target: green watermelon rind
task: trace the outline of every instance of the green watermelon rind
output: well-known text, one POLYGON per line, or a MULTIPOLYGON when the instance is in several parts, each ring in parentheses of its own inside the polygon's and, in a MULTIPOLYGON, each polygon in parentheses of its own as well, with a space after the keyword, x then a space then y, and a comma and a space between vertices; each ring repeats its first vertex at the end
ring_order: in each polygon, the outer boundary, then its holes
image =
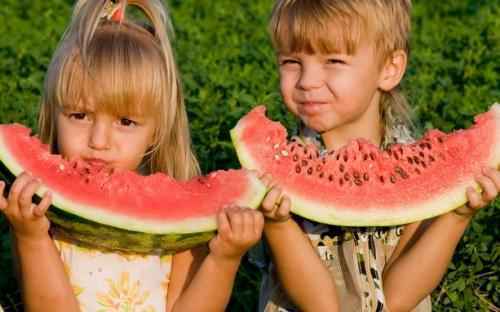
MULTIPOLYGON (((402 206, 395 210, 385 213, 383 207, 371 207, 361 212, 355 211, 350 211, 348 207, 342 207, 334 208, 302 197, 296 194, 287 194, 292 198, 291 203, 291 211, 299 216, 322 223, 346 226, 389 226, 410 223, 416 221, 434 217, 445 213, 455 209, 465 204, 467 199, 465 190, 470 186, 481 192, 481 189, 473 177, 463 179, 445 193, 439 195, 426 202, 420 202, 413 206, 402 206), (424 211, 420 208, 425 206, 424 211)), ((258 162, 254 160, 241 138, 241 134, 245 131, 245 124, 240 122, 237 126, 230 131, 232 142, 235 147, 237 155, 242 167, 252 170, 261 171, 258 162)), ((483 165, 500 168, 500 143, 492 147, 489 160, 483 165)), ((500 142, 500 104, 496 103, 492 105, 490 110, 493 114, 497 125, 494 142, 500 142)))
MULTIPOLYGON (((76 203, 66 198, 61 194, 51 189, 53 206, 67 212, 88 220, 126 230, 154 234, 176 233, 180 234, 185 233, 212 231, 216 229, 216 221, 214 216, 186 218, 180 221, 170 221, 140 220, 137 218, 121 215, 109 213, 104 210, 92 207, 88 205, 76 203)), ((258 178, 254 175, 250 174, 250 183, 249 192, 244 196, 240 197, 236 203, 254 209, 258 207, 266 192, 266 188, 258 178)), ((10 155, 0 135, 0 161, 12 175, 16 176, 24 171, 21 165, 10 155)), ((37 190, 36 194, 41 197, 49 190, 44 184, 37 190)))
MULTIPOLYGON (((58 236, 67 237, 73 242, 77 242, 84 247, 98 247, 105 250, 139 253, 169 253, 191 248, 198 245, 208 242, 215 234, 215 229, 207 231, 184 233, 153 234, 122 229, 87 220, 76 215, 68 213, 54 205, 52 205, 46 214, 52 223, 51 229, 57 232, 58 236)), ((0 161, 0 179, 7 182, 11 182, 16 178, 0 161)), ((39 195, 35 195, 35 202, 39 202, 41 199, 39 195)))

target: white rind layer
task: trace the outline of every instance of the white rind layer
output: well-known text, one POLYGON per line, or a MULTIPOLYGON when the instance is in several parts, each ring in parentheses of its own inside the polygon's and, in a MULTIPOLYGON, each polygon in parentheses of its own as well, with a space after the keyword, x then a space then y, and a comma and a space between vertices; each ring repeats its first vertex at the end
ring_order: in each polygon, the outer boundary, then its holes
MULTIPOLYGON (((421 201, 412 205, 404 204, 396 210, 392 209, 388 210, 383 207, 366 205, 363 210, 358 212, 348 207, 327 205, 311 201, 295 194, 292 195, 292 205, 291 210, 295 213, 305 218, 314 220, 322 223, 349 226, 386 226, 404 224, 437 216, 457 208, 466 203, 467 199, 465 190, 469 187, 480 188, 472 177, 461 182, 445 192, 438 195, 427 201, 421 201)), ((236 149, 239 160, 244 168, 261 171, 257 161, 251 157, 250 151, 242 144, 241 135, 245 130, 245 124, 240 123, 235 128, 231 130, 231 136, 236 149)), ((492 111, 497 124, 494 142, 500 142, 500 104, 494 103, 489 111, 492 111)), ((500 144, 492 147, 491 156, 487 162, 488 166, 500 168, 500 144)))
MULTIPOLYGON (((69 213, 91 221, 126 230, 154 234, 161 234, 180 233, 178 234, 212 231, 217 228, 215 215, 204 217, 199 217, 185 218, 182 220, 166 220, 162 221, 152 220, 140 220, 135 217, 129 217, 114 213, 110 213, 104 210, 87 205, 79 204, 67 199, 60 193, 51 190, 52 198, 52 204, 62 210, 69 213)), ((253 209, 257 208, 265 194, 266 189, 262 182, 254 175, 250 175, 250 192, 241 198, 239 202, 240 205, 246 205, 253 209)), ((0 159, 13 175, 17 176, 23 172, 23 168, 11 155, 9 151, 2 135, 0 133, 0 159)), ((41 197, 51 188, 43 185, 35 193, 41 197)))

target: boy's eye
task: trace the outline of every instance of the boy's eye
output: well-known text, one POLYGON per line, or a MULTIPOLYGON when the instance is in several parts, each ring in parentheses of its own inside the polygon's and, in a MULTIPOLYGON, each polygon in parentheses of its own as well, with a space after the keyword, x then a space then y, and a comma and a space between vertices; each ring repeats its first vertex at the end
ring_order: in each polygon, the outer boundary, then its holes
POLYGON ((299 64, 299 62, 297 60, 293 59, 283 59, 280 61, 280 65, 286 65, 299 64))
POLYGON ((137 122, 128 118, 121 118, 119 121, 121 126, 131 127, 132 126, 136 126, 137 124, 137 122))
POLYGON ((341 59, 333 58, 331 58, 327 60, 327 63, 330 64, 345 64, 345 61, 341 59))

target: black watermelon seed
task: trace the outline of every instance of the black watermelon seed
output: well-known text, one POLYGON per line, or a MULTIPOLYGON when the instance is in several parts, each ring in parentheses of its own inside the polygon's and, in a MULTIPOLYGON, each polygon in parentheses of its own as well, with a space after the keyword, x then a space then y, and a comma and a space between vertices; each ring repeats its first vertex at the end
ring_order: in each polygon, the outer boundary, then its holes
POLYGON ((295 169, 296 173, 300 174, 301 170, 301 169, 300 165, 297 165, 295 169))
POLYGON ((293 161, 298 161, 299 157, 297 154, 294 154, 293 159, 293 161))

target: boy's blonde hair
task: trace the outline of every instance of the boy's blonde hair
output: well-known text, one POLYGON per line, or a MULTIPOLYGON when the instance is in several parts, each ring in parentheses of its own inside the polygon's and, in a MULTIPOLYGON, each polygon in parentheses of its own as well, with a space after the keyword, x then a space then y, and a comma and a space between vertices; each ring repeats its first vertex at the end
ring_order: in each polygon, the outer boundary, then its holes
MULTIPOLYGON (((408 56, 410 51, 409 43, 411 0, 277 0, 274 7, 269 27, 273 44, 276 50, 280 53, 304 52, 309 53, 342 53, 354 54, 357 48, 362 40, 372 40, 375 44, 375 51, 381 67, 394 51, 403 50, 408 56)), ((389 136, 396 123, 401 123, 411 128, 410 110, 405 97, 399 92, 399 86, 388 92, 382 92, 380 107, 385 126, 385 137, 389 136)))
POLYGON ((192 150, 187 115, 182 94, 181 84, 169 39, 172 34, 171 25, 166 9, 159 0, 79 0, 75 6, 71 23, 64 35, 48 69, 46 76, 39 120, 40 135, 42 140, 50 145, 53 151, 57 153, 57 135, 55 119, 59 107, 83 108, 90 103, 96 105, 94 109, 123 117, 141 115, 155 117, 155 140, 154 145, 145 156, 142 168, 148 173, 163 172, 177 179, 185 180, 199 173, 199 166, 192 150), (126 19, 117 22, 105 17, 110 5, 121 5, 124 13, 127 5, 134 5, 142 11, 151 23, 150 28, 126 19))

